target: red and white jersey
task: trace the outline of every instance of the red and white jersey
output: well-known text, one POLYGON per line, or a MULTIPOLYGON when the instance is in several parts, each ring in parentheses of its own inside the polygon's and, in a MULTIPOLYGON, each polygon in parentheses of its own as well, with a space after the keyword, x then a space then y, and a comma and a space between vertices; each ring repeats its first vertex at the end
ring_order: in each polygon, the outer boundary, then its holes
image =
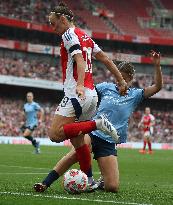
POLYGON ((155 121, 155 117, 151 114, 147 115, 144 115, 142 118, 141 122, 143 126, 143 130, 144 132, 149 131, 151 130, 149 129, 153 126, 151 124, 155 121))
POLYGON ((77 65, 73 57, 76 54, 81 53, 86 63, 85 66, 85 73, 84 86, 86 89, 85 93, 87 94, 87 92, 94 94, 92 95, 97 95, 95 90, 94 85, 92 74, 92 55, 97 53, 101 50, 95 42, 83 31, 78 28, 73 27, 75 28, 70 28, 62 35, 61 52, 61 59, 63 78, 64 91, 66 96, 71 98, 77 96, 76 92, 76 88, 78 76, 77 71, 77 65))

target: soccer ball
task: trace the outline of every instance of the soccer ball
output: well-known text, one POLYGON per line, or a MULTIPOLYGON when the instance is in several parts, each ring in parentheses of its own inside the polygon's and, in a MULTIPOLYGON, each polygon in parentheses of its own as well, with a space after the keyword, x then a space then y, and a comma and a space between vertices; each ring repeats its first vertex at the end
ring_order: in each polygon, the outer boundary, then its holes
POLYGON ((66 191, 71 194, 78 194, 85 191, 87 187, 88 183, 88 178, 86 174, 80 170, 74 169, 67 171, 64 176, 64 180, 63 183, 65 191, 66 191))

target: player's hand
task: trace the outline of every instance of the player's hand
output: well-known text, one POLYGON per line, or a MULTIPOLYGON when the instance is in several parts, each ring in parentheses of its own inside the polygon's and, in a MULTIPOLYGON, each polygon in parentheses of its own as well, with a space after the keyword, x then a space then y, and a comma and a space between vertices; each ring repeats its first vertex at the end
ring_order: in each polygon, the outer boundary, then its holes
POLYGON ((127 94, 127 91, 128 87, 126 82, 125 81, 124 79, 123 81, 119 82, 118 81, 118 86, 120 94, 120 95, 124 95, 123 96, 127 94))
POLYGON ((79 98, 83 100, 85 99, 85 90, 84 86, 80 85, 77 85, 76 88, 76 92, 79 98))
POLYGON ((160 66, 160 52, 158 53, 154 52, 156 51, 151 50, 150 54, 154 65, 156 66, 160 66))

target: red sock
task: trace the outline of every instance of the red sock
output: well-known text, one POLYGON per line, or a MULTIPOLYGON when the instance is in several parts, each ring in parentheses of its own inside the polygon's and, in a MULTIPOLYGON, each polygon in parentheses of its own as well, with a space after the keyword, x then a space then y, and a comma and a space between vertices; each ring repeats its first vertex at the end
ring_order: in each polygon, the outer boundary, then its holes
POLYGON ((149 151, 152 151, 151 146, 151 142, 148 142, 148 145, 149 151))
POLYGON ((146 141, 144 140, 143 150, 147 149, 146 148, 146 141))
POLYGON ((86 134, 91 132, 92 131, 96 130, 96 122, 94 121, 85 121, 83 122, 79 122, 67 124, 63 126, 64 132, 67 139, 70 139, 76 137, 80 134, 86 134))
POLYGON ((76 149, 76 155, 79 162, 80 168, 87 176, 89 172, 90 172, 91 168, 91 157, 90 150, 87 144, 84 144, 84 145, 76 149))

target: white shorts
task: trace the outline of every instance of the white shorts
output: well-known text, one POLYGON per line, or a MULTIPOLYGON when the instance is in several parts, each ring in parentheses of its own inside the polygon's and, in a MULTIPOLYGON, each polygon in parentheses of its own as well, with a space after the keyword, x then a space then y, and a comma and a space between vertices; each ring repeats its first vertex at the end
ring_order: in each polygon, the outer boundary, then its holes
POLYGON ((144 137, 148 137, 146 138, 152 137, 153 133, 153 127, 149 127, 151 128, 149 130, 144 132, 144 137))
POLYGON ((69 117, 75 117, 76 115, 76 119, 80 121, 89 120, 93 117, 96 111, 97 104, 98 100, 98 98, 97 96, 87 95, 85 99, 86 100, 81 100, 81 99, 77 97, 78 98, 69 98, 66 96, 63 98, 61 102, 57 108, 55 112, 55 116, 57 114, 62 116, 69 117))

